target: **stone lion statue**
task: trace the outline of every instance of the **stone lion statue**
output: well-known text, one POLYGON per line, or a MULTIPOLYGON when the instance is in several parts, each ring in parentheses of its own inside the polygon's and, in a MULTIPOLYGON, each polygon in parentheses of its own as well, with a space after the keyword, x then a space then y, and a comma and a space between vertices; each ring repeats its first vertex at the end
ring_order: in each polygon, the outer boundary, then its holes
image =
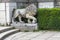
POLYGON ((18 17, 19 18, 19 22, 24 22, 20 19, 23 17, 27 18, 28 19, 28 23, 36 23, 37 19, 36 21, 36 18, 33 16, 37 14, 36 13, 37 9, 36 11, 37 7, 33 4, 32 4, 27 7, 23 9, 14 9, 13 12, 12 22, 13 22, 14 18, 18 17), (29 20, 32 19, 32 22, 29 20))

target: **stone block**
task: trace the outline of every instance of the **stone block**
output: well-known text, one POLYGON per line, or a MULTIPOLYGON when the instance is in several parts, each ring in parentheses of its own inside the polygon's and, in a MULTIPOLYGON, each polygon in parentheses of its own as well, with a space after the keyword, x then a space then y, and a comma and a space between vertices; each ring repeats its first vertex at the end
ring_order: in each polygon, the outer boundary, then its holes
POLYGON ((25 23, 18 23, 20 22, 17 23, 15 22, 10 25, 18 29, 23 30, 37 30, 37 23, 33 24, 25 23))

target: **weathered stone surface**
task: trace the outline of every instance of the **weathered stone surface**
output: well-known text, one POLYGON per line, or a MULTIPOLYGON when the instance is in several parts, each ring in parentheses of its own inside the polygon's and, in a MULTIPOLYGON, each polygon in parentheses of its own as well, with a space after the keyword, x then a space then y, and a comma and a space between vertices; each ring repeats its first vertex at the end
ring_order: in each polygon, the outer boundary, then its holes
POLYGON ((12 26, 21 30, 37 30, 37 23, 35 24, 23 23, 18 23, 20 22, 16 23, 16 22, 10 25, 12 25, 12 26))

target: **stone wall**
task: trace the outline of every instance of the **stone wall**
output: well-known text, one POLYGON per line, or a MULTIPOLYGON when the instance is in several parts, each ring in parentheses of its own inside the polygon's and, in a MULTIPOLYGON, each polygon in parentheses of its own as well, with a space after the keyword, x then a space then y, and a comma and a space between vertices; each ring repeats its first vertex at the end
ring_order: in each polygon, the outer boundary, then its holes
POLYGON ((5 3, 0 3, 0 22, 1 24, 5 24, 6 20, 5 22, 5 3))
POLYGON ((5 23, 9 24, 11 22, 12 12, 13 8, 16 8, 16 3, 0 3, 0 23, 3 24, 7 24, 5 23))
POLYGON ((54 2, 40 2, 39 4, 38 2, 38 7, 41 8, 54 8, 54 2))

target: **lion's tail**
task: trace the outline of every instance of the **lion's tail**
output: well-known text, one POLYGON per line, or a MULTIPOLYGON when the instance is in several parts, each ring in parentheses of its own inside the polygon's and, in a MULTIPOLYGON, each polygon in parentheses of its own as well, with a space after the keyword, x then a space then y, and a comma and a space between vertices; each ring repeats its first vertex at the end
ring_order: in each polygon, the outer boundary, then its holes
POLYGON ((12 17, 13 17, 16 9, 14 8, 12 12, 12 17))

